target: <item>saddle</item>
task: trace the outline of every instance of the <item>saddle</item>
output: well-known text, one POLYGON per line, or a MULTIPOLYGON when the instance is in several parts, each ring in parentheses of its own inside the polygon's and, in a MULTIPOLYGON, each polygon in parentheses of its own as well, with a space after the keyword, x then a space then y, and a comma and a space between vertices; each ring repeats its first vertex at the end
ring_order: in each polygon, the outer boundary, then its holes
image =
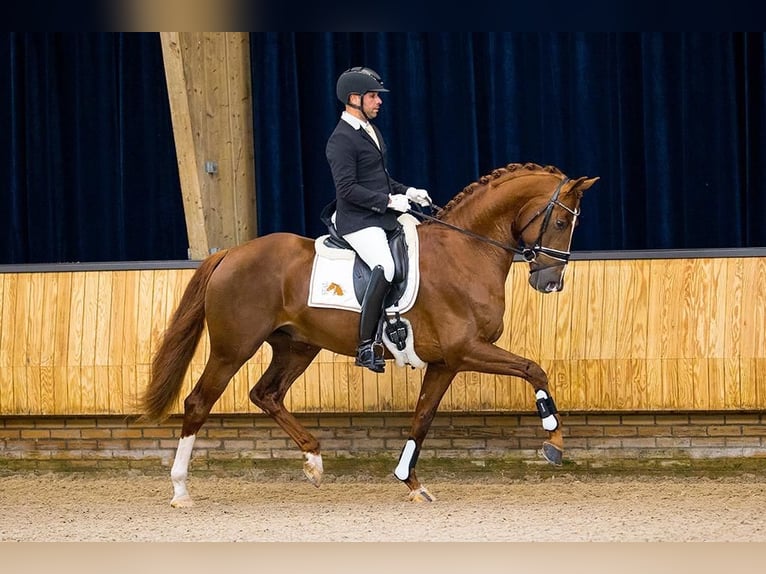
MULTIPOLYGON (((412 215, 402 214, 398 219, 399 227, 387 234, 395 266, 395 276, 386 298, 375 340, 382 340, 399 366, 408 365, 414 368, 423 368, 427 365, 417 355, 414 350, 412 326, 403 315, 415 304, 419 283, 419 245, 416 227, 418 222, 412 215)), ((370 269, 347 242, 340 236, 332 220, 336 203, 333 201, 321 211, 320 217, 327 227, 329 233, 315 239, 315 256, 310 282, 307 304, 312 307, 359 311, 372 273, 370 269)))
MULTIPOLYGON (((396 304, 402 296, 406 288, 409 271, 408 245, 406 239, 403 226, 399 223, 396 229, 386 232, 395 267, 395 271, 391 286, 385 301, 385 308, 396 304)), ((335 211, 336 203, 333 199, 321 212, 320 219, 327 227, 329 236, 322 242, 326 247, 354 251, 352 246, 339 235, 332 218, 335 211)), ((361 302, 370 279, 371 269, 357 254, 354 260, 353 271, 353 278, 354 290, 357 300, 361 302)))

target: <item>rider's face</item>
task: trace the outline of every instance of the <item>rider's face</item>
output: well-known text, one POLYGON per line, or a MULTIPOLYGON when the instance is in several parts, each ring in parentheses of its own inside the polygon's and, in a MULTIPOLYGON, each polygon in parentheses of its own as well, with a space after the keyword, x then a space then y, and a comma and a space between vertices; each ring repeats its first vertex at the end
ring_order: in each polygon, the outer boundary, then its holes
POLYGON ((362 106, 365 113, 370 119, 374 119, 378 115, 380 107, 382 104, 382 100, 378 92, 367 92, 362 99, 362 106))

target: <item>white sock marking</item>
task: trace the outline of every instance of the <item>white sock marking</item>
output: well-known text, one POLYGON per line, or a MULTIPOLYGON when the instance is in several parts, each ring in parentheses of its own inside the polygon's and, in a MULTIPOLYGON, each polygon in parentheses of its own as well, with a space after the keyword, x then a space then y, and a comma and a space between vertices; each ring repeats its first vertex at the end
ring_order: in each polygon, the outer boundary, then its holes
POLYGON ((321 474, 323 474, 323 463, 322 459, 321 454, 315 454, 308 452, 304 453, 307 462, 321 474))
POLYGON ((188 468, 196 435, 191 435, 180 439, 175 458, 171 471, 171 478, 174 489, 174 500, 187 496, 186 479, 188 475, 188 468))

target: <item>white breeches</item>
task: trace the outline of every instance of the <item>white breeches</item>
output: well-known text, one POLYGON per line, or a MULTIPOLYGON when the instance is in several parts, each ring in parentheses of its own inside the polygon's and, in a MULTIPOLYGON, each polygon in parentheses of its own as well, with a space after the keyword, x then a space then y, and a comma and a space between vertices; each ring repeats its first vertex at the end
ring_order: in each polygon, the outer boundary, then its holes
POLYGON ((368 227, 352 233, 342 236, 355 250, 363 261, 372 269, 379 264, 383 269, 386 280, 390 282, 394 279, 395 267, 385 231, 381 228, 377 227, 368 227))

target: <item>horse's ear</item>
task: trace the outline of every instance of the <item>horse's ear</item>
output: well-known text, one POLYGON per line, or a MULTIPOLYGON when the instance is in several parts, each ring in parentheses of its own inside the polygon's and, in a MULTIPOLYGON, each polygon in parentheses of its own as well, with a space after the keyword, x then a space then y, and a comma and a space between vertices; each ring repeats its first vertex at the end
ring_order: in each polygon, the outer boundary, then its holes
POLYGON ((589 178, 586 176, 578 178, 574 181, 569 189, 570 194, 572 192, 577 193, 578 197, 582 197, 584 192, 600 179, 600 177, 589 178))

